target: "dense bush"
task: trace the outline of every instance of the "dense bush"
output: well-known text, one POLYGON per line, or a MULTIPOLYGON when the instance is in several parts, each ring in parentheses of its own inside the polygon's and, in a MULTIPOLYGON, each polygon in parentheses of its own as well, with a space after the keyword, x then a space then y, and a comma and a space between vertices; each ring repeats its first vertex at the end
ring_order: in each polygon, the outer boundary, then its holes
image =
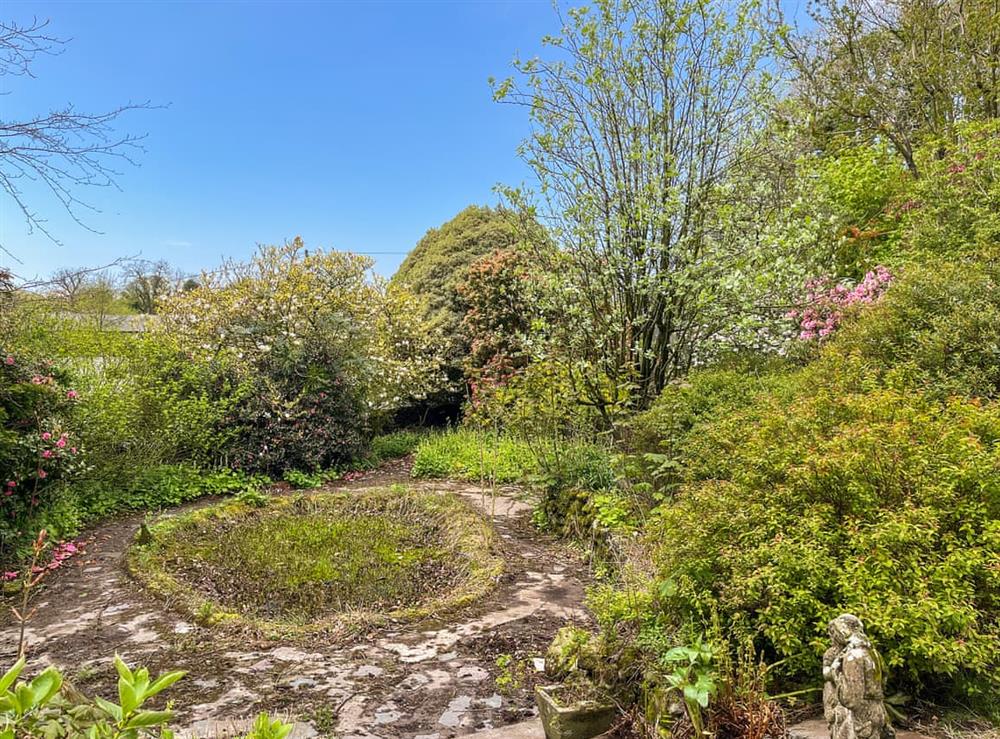
POLYGON ((715 372, 691 375, 691 388, 672 391, 641 422, 639 436, 674 453, 677 496, 656 509, 646 537, 659 579, 652 612, 677 625, 706 622, 717 612, 732 633, 748 635, 770 659, 782 659, 781 675, 815 681, 817 660, 826 643, 825 624, 842 610, 859 614, 887 661, 892 686, 939 697, 949 696, 982 701, 998 694, 1000 669, 1000 407, 988 400, 996 393, 995 317, 1000 297, 986 268, 959 267, 933 270, 912 269, 888 293, 884 301, 858 315, 803 369, 768 376, 767 382, 715 372))
POLYGON ((276 349, 258 366, 262 371, 256 383, 255 392, 234 408, 227 420, 238 432, 226 448, 229 463, 238 469, 257 470, 277 475, 288 469, 309 470, 326 469, 351 460, 361 455, 368 434, 367 411, 357 390, 345 377, 338 365, 340 357, 330 355, 321 344, 300 348, 276 349))
POLYGON ((10 558, 32 535, 37 523, 46 522, 58 534, 64 527, 45 516, 61 504, 61 496, 66 482, 82 469, 80 442, 69 423, 80 395, 70 384, 70 375, 47 359, 38 360, 22 354, 0 350, 0 561, 10 558))
POLYGON ((419 321, 413 299, 400 289, 391 289, 369 275, 371 261, 353 254, 306 250, 300 239, 280 247, 263 247, 248 264, 228 264, 220 273, 205 278, 199 287, 173 296, 163 306, 164 327, 195 362, 226 366, 231 387, 249 388, 229 409, 219 429, 229 432, 225 443, 220 444, 229 462, 243 469, 279 474, 288 469, 317 470, 341 464, 361 455, 366 441, 395 411, 427 396, 445 381, 432 339, 419 321))
POLYGON ((467 354, 468 345, 459 328, 466 310, 459 288, 465 279, 469 267, 480 258, 499 250, 510 248, 516 241, 516 231, 511 217, 499 209, 470 205, 440 227, 429 230, 406 257, 392 279, 393 283, 406 287, 423 302, 427 319, 432 329, 438 331, 447 345, 445 353, 448 361, 456 364, 467 354))
POLYGON ((742 356, 728 359, 710 367, 693 371, 684 380, 670 384, 648 410, 632 418, 626 430, 627 448, 638 457, 635 461, 645 477, 652 477, 659 487, 668 488, 684 477, 681 457, 688 434, 700 424, 721 418, 750 404, 757 395, 775 386, 793 366, 777 357, 771 359, 752 356, 742 356))
POLYGON ((1000 121, 960 124, 950 139, 929 141, 915 153, 923 175, 912 184, 897 206, 901 224, 900 242, 902 250, 898 257, 901 262, 930 261, 987 257, 996 260, 1000 246, 1000 121))
POLYGON ((916 387, 939 396, 957 395, 996 399, 1000 390, 1000 274, 993 263, 964 262, 923 267, 911 266, 878 304, 867 309, 865 317, 844 327, 837 339, 837 347, 830 356, 855 356, 881 384, 896 387, 916 387))
POLYGON ((538 282, 530 255, 526 251, 511 248, 495 251, 479 259, 469 266, 458 290, 467 307, 461 325, 471 345, 464 365, 470 384, 473 403, 477 403, 495 386, 504 384, 525 367, 531 359, 529 344, 531 333, 538 333, 540 319, 538 282))
POLYGON ((66 332, 59 332, 58 336, 66 337, 64 351, 75 353, 67 359, 74 367, 86 402, 80 404, 77 414, 77 424, 92 467, 90 477, 120 480, 149 465, 183 463, 211 466, 221 463, 223 453, 239 431, 227 421, 230 413, 250 396, 251 384, 236 377, 224 361, 196 362, 180 349, 172 337, 159 333, 136 336, 109 335, 92 328, 89 333, 101 343, 94 355, 89 357, 79 330, 75 331, 78 341, 74 344, 66 332))
POLYGON ((841 610, 859 614, 882 649, 895 683, 935 687, 959 675, 985 694, 994 689, 1000 651, 1000 581, 996 569, 1000 532, 1000 492, 995 461, 1000 430, 1000 413, 957 399, 943 405, 906 392, 880 391, 843 395, 824 392, 754 416, 739 413, 709 428, 717 445, 715 478, 687 484, 674 503, 661 507, 648 531, 663 584, 665 610, 702 620, 716 607, 736 629, 747 629, 775 657, 788 659, 787 673, 809 678, 826 641, 824 625, 841 610), (751 434, 744 429, 750 421, 761 424, 751 434))

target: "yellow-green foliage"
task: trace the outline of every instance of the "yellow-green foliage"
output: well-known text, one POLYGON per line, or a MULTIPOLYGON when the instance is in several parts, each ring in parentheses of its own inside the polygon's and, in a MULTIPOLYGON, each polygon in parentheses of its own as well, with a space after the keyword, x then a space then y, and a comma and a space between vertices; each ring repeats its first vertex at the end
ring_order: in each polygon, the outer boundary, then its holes
POLYGON ((932 141, 918 150, 917 155, 923 176, 912 184, 905 198, 897 205, 901 215, 901 240, 904 248, 898 258, 902 261, 988 257, 995 260, 1000 252, 1000 120, 961 124, 948 140, 932 141))
MULTIPOLYGON (((1000 693, 1000 413, 996 376, 996 318, 1000 295, 987 268, 956 267, 913 271, 890 290, 884 302, 862 314, 801 370, 732 385, 758 389, 700 409, 704 394, 690 393, 691 407, 683 411, 682 394, 663 401, 666 417, 685 421, 678 426, 662 425, 665 446, 675 455, 676 495, 655 510, 646 534, 658 578, 655 611, 674 624, 707 622, 715 611, 734 632, 748 634, 770 659, 783 659, 782 674, 814 683, 828 620, 845 610, 860 615, 886 659, 892 685, 940 697, 947 693, 982 702, 1000 693)), ((693 376, 692 387, 711 385, 693 376)))

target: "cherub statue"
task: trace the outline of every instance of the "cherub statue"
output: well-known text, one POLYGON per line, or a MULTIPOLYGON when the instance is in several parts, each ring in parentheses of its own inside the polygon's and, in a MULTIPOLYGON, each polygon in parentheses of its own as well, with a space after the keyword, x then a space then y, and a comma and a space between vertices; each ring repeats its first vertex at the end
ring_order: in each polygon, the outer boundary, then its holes
POLYGON ((844 614, 831 621, 828 628, 833 644, 824 654, 823 663, 824 691, 823 696, 824 712, 830 731, 831 739, 892 739, 895 734, 889 722, 884 702, 882 661, 865 634, 863 624, 856 616, 844 614))

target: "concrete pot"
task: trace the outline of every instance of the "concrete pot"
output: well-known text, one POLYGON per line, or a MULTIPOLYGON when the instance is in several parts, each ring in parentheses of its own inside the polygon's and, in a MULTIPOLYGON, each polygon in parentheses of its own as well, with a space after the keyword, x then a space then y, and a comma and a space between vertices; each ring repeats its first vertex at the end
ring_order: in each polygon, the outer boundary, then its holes
POLYGON ((593 699, 569 702, 565 705, 559 701, 559 693, 563 691, 565 686, 560 685, 536 686, 535 696, 546 739, 590 739, 610 730, 617 715, 617 710, 613 702, 593 699))

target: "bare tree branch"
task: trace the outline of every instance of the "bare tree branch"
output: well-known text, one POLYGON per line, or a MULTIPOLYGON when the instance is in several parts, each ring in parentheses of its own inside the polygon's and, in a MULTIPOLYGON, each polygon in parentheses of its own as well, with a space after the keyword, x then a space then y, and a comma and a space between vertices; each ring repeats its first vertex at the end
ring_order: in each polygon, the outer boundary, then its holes
MULTIPOLYGON (((40 232, 57 244, 62 244, 48 227, 46 220, 25 196, 24 185, 29 182, 42 184, 75 222, 91 232, 100 233, 83 219, 83 214, 100 212, 97 208, 80 197, 79 191, 89 188, 118 188, 119 166, 125 164, 137 166, 135 158, 143 149, 141 143, 145 136, 118 132, 115 125, 123 115, 132 111, 156 107, 146 101, 137 103, 130 102, 106 112, 92 113, 80 112, 71 104, 27 120, 15 121, 0 117, 0 188, 11 199, 26 221, 29 233, 40 232)), ((0 75, 32 75, 31 64, 39 54, 58 54, 65 41, 43 33, 49 22, 36 20, 27 25, 0 22, 0 75)), ((18 259, 5 245, 0 244, 0 249, 13 258, 18 259)))
POLYGON ((22 25, 15 22, 0 22, 0 77, 8 75, 34 77, 31 67, 36 57, 40 55, 57 55, 63 52, 61 47, 68 41, 48 34, 44 31, 49 26, 49 20, 40 20, 35 16, 30 24, 22 25))

